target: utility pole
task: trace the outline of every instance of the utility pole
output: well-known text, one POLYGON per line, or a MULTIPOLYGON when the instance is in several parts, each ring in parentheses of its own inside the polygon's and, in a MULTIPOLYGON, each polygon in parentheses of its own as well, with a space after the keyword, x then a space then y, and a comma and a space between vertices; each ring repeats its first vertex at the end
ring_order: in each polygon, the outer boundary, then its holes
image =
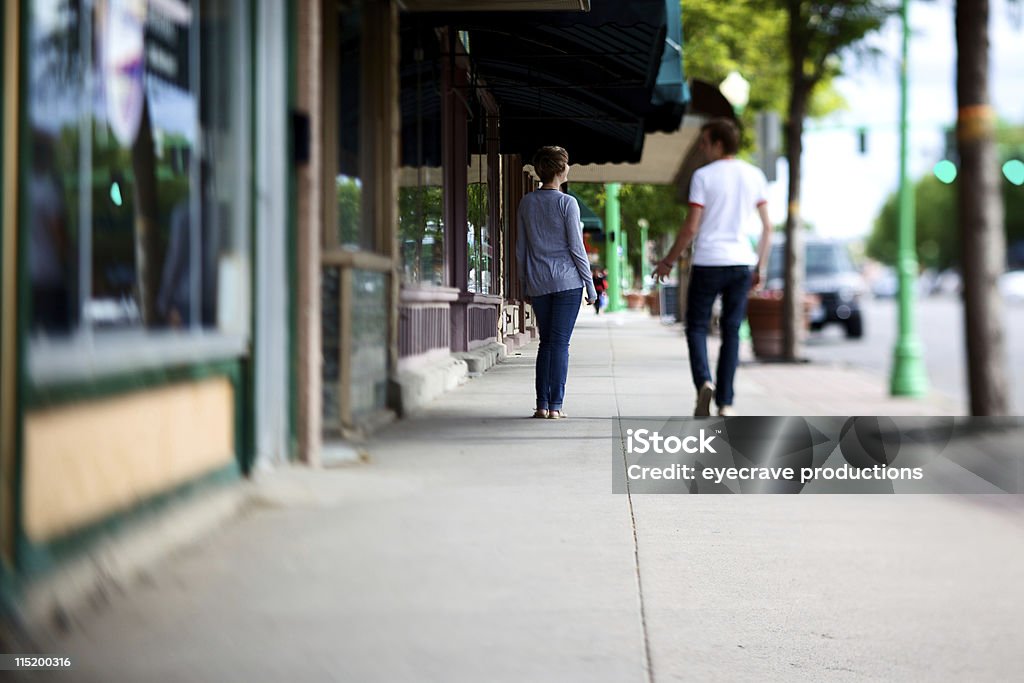
POLYGON ((995 141, 995 115, 989 98, 989 0, 958 0, 955 5, 957 48, 957 145, 962 173, 958 179, 958 207, 963 269, 965 334, 971 416, 1010 415, 1010 407, 1002 301, 996 286, 997 278, 1005 267, 1004 207, 999 189, 998 164, 995 141))
POLYGON ((902 0, 901 16, 903 33, 902 38, 902 54, 900 78, 900 165, 898 255, 899 302, 898 321, 898 336, 894 351, 894 363, 891 378, 890 392, 895 396, 921 396, 927 393, 928 383, 923 361, 923 348, 917 335, 914 316, 915 285, 918 269, 915 241, 915 213, 913 187, 909 179, 908 162, 908 63, 909 44, 908 0, 902 0))

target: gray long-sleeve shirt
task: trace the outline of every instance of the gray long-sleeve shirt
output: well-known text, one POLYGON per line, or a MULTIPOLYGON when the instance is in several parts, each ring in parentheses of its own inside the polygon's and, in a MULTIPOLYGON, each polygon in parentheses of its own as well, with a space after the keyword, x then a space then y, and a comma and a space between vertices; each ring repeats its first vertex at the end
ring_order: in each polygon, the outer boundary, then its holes
POLYGON ((527 194, 519 204, 517 251, 518 274, 524 284, 526 296, 535 296, 582 287, 586 287, 587 297, 591 301, 597 296, 583 242, 579 207, 576 198, 557 190, 540 189, 527 194))

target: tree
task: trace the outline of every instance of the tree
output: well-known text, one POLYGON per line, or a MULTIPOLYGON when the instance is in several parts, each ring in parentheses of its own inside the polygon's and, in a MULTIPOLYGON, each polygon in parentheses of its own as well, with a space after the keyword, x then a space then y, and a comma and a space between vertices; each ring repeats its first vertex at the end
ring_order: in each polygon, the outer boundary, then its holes
MULTIPOLYGON (((962 174, 951 184, 945 184, 930 174, 915 183, 915 230, 917 251, 922 266, 938 269, 953 268, 962 269, 962 253, 957 218, 957 194, 963 178, 962 174)), ((886 264, 895 265, 898 228, 898 196, 894 192, 887 199, 875 222, 873 230, 867 242, 867 255, 886 264)), ((1024 246, 1024 189, 1000 178, 1001 194, 1004 207, 1004 233, 1007 244, 1024 246)), ((1024 155, 1024 128, 1001 125, 997 131, 997 140, 999 144, 999 164, 1024 155)), ((1021 263, 1019 257, 1009 259, 1012 266, 1021 263)))
MULTIPOLYGON (((640 273, 640 259, 644 258, 643 247, 640 243, 638 221, 642 218, 649 222, 649 239, 657 240, 665 235, 674 235, 682 223, 687 209, 677 200, 677 189, 673 186, 642 184, 625 184, 621 187, 619 196, 622 230, 628 234, 628 252, 627 257, 634 266, 634 273, 640 273)), ((574 184, 570 183, 571 191, 575 194, 599 215, 604 215, 605 209, 604 185, 586 183, 574 184)))
POLYGON ((789 90, 788 113, 786 124, 786 154, 789 166, 789 209, 786 224, 783 357, 792 360, 796 359, 802 310, 802 243, 800 205, 802 138, 804 122, 810 112, 809 105, 813 91, 823 80, 837 73, 839 54, 882 26, 886 19, 898 10, 892 4, 868 0, 849 0, 828 3, 805 0, 769 0, 770 5, 784 5, 788 20, 789 90))
POLYGON ((989 101, 988 73, 989 41, 988 36, 989 0, 957 0, 955 8, 957 51, 956 81, 958 106, 957 139, 961 165, 958 220, 963 251, 963 267, 965 330, 971 415, 1004 415, 1008 413, 1008 396, 1006 359, 1001 304, 995 281, 1005 265, 1005 242, 1003 230, 1003 207, 998 188, 999 181, 995 141, 995 116, 989 101))
MULTIPOLYGON (((751 82, 750 99, 740 116, 744 131, 742 149, 749 150, 754 143, 751 133, 756 113, 764 111, 784 111, 787 106, 787 94, 789 90, 789 71, 785 60, 778 57, 787 53, 787 11, 778 2, 772 3, 765 0, 737 0, 727 3, 716 0, 685 0, 682 6, 684 39, 684 63, 686 76, 718 84, 732 71, 738 72, 751 82)), ((830 86, 836 70, 828 70, 812 93, 807 112, 812 117, 824 116, 845 106, 845 100, 830 86)))

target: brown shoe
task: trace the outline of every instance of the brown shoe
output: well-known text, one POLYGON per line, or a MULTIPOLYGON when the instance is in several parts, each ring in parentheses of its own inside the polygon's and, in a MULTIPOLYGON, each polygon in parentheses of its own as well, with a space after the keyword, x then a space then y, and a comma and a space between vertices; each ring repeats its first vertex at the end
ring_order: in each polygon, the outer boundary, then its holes
POLYGON ((543 419, 549 416, 548 410, 544 409, 536 409, 534 414, 531 416, 534 418, 538 418, 543 419))
POLYGON ((563 411, 559 410, 553 410, 548 412, 547 419, 564 419, 568 417, 563 411))
POLYGON ((715 389, 714 384, 709 381, 705 381, 699 389, 694 411, 694 416, 701 417, 710 417, 710 407, 714 394, 715 389))

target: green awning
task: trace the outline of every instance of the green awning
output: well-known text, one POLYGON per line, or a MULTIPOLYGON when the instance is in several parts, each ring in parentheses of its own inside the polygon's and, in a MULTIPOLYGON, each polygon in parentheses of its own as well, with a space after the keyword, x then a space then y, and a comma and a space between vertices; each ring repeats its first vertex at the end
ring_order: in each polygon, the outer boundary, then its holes
POLYGON ((678 129, 690 98, 683 70, 683 56, 681 4, 678 0, 666 0, 666 31, 665 42, 651 100, 651 109, 645 117, 645 132, 659 131, 671 133, 678 129))
POLYGON ((576 199, 579 205, 581 218, 584 230, 594 231, 603 232, 603 220, 578 196, 571 192, 568 193, 576 199))

